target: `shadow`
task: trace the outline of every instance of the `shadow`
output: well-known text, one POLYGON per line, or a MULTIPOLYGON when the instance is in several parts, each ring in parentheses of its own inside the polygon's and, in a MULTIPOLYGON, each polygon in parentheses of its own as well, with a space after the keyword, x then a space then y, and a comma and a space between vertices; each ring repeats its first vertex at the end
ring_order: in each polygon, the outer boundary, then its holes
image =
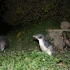
POLYGON ((12 26, 7 24, 8 23, 0 22, 0 35, 6 35, 11 29, 12 31, 12 26))

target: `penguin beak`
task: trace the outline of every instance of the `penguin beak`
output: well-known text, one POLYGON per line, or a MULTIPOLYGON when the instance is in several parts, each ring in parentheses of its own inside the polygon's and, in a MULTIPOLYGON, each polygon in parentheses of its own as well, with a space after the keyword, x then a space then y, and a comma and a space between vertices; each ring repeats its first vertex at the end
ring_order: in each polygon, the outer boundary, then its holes
POLYGON ((32 36, 36 39, 37 39, 37 36, 35 35, 32 36))

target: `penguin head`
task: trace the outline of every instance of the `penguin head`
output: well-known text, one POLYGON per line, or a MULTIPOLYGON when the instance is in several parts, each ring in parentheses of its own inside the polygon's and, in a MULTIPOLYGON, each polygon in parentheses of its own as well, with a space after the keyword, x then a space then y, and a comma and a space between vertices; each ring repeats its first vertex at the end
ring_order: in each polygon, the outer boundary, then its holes
POLYGON ((62 34, 63 37, 67 37, 67 32, 65 31, 63 31, 62 34))
POLYGON ((45 38, 43 34, 36 34, 38 35, 33 35, 34 38, 38 40, 44 40, 45 38))

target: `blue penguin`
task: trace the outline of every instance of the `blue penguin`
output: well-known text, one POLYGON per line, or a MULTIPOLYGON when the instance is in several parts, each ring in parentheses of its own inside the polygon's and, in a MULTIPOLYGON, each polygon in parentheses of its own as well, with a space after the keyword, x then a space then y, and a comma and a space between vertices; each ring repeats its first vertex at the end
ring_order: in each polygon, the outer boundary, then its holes
POLYGON ((63 31, 62 34, 64 44, 65 44, 64 48, 70 48, 70 38, 68 36, 66 31, 63 31))
POLYGON ((9 43, 6 37, 2 36, 0 36, 0 51, 3 51, 5 48, 9 47, 9 43))
POLYGON ((33 35, 33 37, 39 41, 39 45, 41 50, 45 52, 49 55, 51 56, 54 52, 55 53, 52 43, 48 40, 46 40, 43 34, 36 34, 38 35, 33 35))

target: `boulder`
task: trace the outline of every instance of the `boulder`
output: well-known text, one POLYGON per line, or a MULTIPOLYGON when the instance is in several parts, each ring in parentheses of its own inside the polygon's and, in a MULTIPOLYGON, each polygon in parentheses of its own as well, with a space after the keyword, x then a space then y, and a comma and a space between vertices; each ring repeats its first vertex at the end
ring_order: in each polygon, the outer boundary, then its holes
POLYGON ((67 21, 62 21, 61 24, 61 29, 68 29, 70 27, 70 23, 67 21))

